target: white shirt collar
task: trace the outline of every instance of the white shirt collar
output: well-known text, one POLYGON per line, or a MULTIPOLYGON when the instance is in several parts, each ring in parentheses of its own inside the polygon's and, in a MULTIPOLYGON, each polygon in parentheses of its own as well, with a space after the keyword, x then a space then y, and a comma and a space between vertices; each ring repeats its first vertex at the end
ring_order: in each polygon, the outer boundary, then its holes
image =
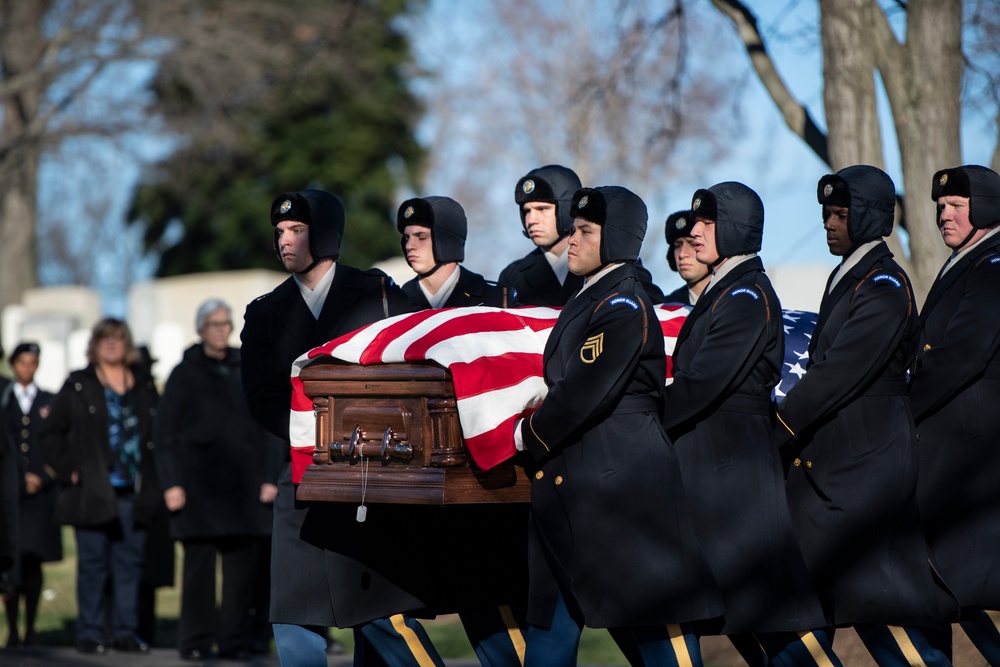
POLYGON ((332 283, 337 264, 334 260, 329 270, 320 278, 315 288, 311 289, 304 285, 296 274, 292 274, 293 278, 299 287, 302 297, 315 319, 318 320, 332 283))
POLYGON ((436 294, 431 294, 422 281, 418 279, 418 284, 425 297, 432 308, 441 308, 447 301, 453 293, 461 272, 461 267, 456 265, 454 270, 441 286, 436 294))
POLYGON ((838 268, 834 277, 831 281, 828 290, 828 294, 832 292, 837 283, 852 269, 858 264, 865 255, 878 245, 884 241, 881 237, 875 240, 867 242, 861 245, 852 253, 848 257, 844 258, 838 268))
POLYGON ((15 397, 17 398, 22 413, 26 415, 30 412, 33 402, 37 395, 38 391, 37 387, 33 382, 26 386, 24 386, 17 382, 14 382, 13 385, 15 397))
POLYGON ((544 251, 544 255, 555 275, 561 285, 564 285, 569 272, 568 267, 568 255, 567 248, 564 249, 561 255, 557 255, 549 251, 544 251))
POLYGON ((963 249, 957 253, 953 253, 944 266, 941 272, 940 276, 944 275, 961 259, 989 238, 996 235, 1000 230, 1000 226, 988 232, 979 240, 963 249))
POLYGON ((744 255, 736 255, 731 257, 714 271, 713 269, 713 274, 702 293, 706 293, 719 281, 739 265, 757 256, 756 252, 744 255))
POLYGON ((593 275, 585 279, 584 284, 577 294, 576 296, 578 296, 597 282, 606 275, 615 269, 623 265, 623 262, 617 262, 608 265, 593 275))

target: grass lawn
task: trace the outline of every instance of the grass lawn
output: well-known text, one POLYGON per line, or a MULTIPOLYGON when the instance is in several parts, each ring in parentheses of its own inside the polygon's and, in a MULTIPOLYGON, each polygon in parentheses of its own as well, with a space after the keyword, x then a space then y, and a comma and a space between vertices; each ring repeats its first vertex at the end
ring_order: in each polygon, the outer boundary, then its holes
MULTIPOLYGON (((75 542, 71 528, 63 527, 64 560, 44 565, 43 597, 40 606, 36 628, 41 643, 53 645, 72 645, 74 641, 74 627, 77 611, 75 588, 75 542)), ((475 660, 475 656, 457 616, 446 616, 423 623, 436 648, 443 657, 475 660)), ((161 647, 173 647, 177 645, 180 586, 157 589, 157 625, 155 645, 161 647)), ((605 631, 585 629, 581 642, 580 659, 581 664, 627 665, 624 657, 605 631)), ((333 636, 347 646, 349 651, 353 648, 352 631, 333 629, 333 636)), ((0 625, 0 647, 6 644, 8 632, 5 613, 0 605, 0 614, 4 614, 4 621, 0 625)), ((182 550, 178 543, 176 560, 178 569, 175 581, 179 582, 182 550)), ((23 633, 23 619, 20 625, 23 633)))

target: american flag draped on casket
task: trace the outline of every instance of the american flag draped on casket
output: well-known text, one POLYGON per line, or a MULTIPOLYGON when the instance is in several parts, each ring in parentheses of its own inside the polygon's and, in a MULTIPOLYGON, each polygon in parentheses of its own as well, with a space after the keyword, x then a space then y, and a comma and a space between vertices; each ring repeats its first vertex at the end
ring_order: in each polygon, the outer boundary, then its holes
MULTIPOLYGON (((413 361, 433 361, 451 371, 460 423, 468 452, 479 467, 486 470, 514 455, 513 430, 516 419, 531 413, 547 394, 542 375, 542 357, 546 340, 558 317, 559 309, 535 307, 508 309, 472 307, 427 310, 382 320, 314 348, 294 361, 291 377, 293 391, 290 422, 290 433, 293 482, 298 483, 311 462, 315 445, 315 424, 312 401, 306 396, 299 375, 303 368, 324 356, 360 365, 387 364, 413 361)), ((815 323, 815 314, 785 310, 785 372, 775 393, 778 401, 805 369, 809 336, 815 323)), ((690 308, 676 304, 663 304, 655 308, 665 339, 668 383, 675 340, 690 308)))

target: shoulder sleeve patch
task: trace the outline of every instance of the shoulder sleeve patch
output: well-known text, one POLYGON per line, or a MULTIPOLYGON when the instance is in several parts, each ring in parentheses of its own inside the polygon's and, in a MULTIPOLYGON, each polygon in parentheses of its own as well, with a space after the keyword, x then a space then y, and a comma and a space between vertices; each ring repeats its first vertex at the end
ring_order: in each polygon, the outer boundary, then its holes
POLYGON ((902 282, 896 277, 886 273, 881 273, 872 277, 871 281, 876 284, 884 282, 891 284, 896 288, 902 287, 902 282))
POLYGON ((1000 255, 995 256, 991 257, 988 260, 990 264, 996 264, 1000 263, 1000 255))
POLYGON ((746 295, 750 297, 754 300, 760 299, 760 294, 755 290, 751 288, 747 287, 738 287, 730 292, 730 296, 746 295))
POLYGON ((609 301, 610 305, 614 306, 623 304, 629 306, 633 310, 638 310, 640 306, 637 301, 629 297, 623 296, 616 296, 609 301))

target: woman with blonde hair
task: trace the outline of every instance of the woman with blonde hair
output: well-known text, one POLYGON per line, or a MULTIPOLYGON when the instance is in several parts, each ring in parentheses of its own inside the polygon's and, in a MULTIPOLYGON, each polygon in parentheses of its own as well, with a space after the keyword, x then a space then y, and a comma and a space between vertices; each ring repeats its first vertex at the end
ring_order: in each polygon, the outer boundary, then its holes
POLYGON ((146 529, 162 500, 153 462, 153 420, 159 398, 151 376, 134 345, 126 322, 108 317, 95 324, 87 351, 88 367, 71 373, 59 393, 41 437, 43 451, 63 488, 56 508, 56 520, 74 526, 77 545, 77 592, 79 611, 77 626, 77 650, 88 653, 105 652, 109 638, 115 650, 148 652, 148 643, 137 635, 137 601, 144 557, 146 529), (105 637, 105 588, 110 578, 111 638, 105 637))

